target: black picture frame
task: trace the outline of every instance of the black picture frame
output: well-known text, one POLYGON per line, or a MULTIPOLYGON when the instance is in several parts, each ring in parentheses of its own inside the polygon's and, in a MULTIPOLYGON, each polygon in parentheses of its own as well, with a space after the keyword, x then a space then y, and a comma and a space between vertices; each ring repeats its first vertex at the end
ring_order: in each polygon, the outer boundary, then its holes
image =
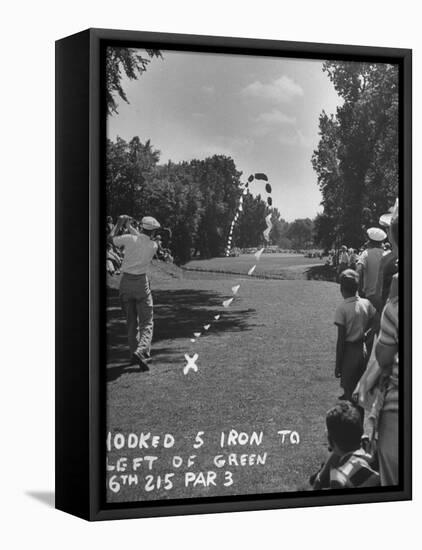
POLYGON ((411 442, 412 419, 411 414, 411 270, 412 56, 411 50, 403 49, 174 34, 98 29, 89 29, 56 42, 56 508, 88 520, 101 520, 344 504, 405 500, 412 499, 411 442), (400 325, 401 401, 400 430, 401 482, 397 488, 382 488, 362 490, 326 492, 321 491, 164 501, 112 505, 105 502, 105 384, 101 363, 104 357, 103 310, 104 286, 101 217, 104 207, 101 180, 104 174, 104 79, 102 58, 105 46, 110 44, 186 51, 230 53, 288 57, 382 62, 398 64, 400 84, 400 199, 401 218, 400 299, 402 304, 400 325))

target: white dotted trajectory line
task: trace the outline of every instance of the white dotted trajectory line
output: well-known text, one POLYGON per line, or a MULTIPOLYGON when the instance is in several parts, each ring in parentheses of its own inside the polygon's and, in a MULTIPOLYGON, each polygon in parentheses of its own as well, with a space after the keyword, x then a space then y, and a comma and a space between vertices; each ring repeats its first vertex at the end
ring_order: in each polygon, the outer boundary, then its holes
MULTIPOLYGON (((265 186, 265 190, 267 194, 267 206, 272 207, 272 200, 271 196, 272 190, 271 186, 266 175, 262 173, 257 173, 254 175, 250 175, 246 183, 239 186, 242 193, 239 198, 237 210, 231 223, 224 256, 228 257, 231 251, 233 240, 233 232, 236 224, 243 210, 243 206, 244 196, 248 194, 249 185, 255 180, 266 182, 265 186)), ((185 353, 186 364, 183 370, 185 376, 190 371, 198 372, 198 366, 196 363, 200 355, 196 353, 191 357, 185 353)), ((225 310, 229 308, 237 295, 241 285, 239 284, 231 286, 232 296, 221 303, 225 310)), ((265 217, 266 227, 263 233, 264 238, 267 243, 269 242, 269 237, 272 227, 272 214, 271 212, 265 217)), ((254 254, 256 262, 258 263, 265 248, 264 246, 254 254)), ((189 339, 191 343, 196 343, 197 339, 201 336, 202 332, 193 332, 194 338, 189 339)), ((248 276, 252 275, 258 264, 254 264, 247 272, 248 276)), ((212 327, 212 321, 202 326, 206 332, 212 327)), ((213 316, 213 320, 217 322, 220 318, 222 314, 217 314, 213 316)))

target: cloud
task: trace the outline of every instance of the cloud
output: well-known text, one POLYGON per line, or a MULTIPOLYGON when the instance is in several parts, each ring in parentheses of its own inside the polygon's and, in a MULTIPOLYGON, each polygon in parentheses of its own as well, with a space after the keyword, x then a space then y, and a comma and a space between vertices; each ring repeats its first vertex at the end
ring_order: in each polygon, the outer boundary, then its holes
POLYGON ((289 125, 296 125, 296 118, 285 114, 276 108, 271 111, 262 113, 255 118, 255 122, 268 126, 289 125))
POLYGON ((295 129, 293 132, 282 133, 278 136, 278 140, 281 145, 309 148, 312 147, 312 140, 308 138, 299 130, 295 129))
POLYGON ((209 138, 197 139, 191 140, 191 136, 186 136, 186 139, 181 138, 172 144, 172 148, 161 160, 165 162, 170 159, 174 162, 188 161, 192 159, 202 159, 216 155, 223 155, 231 157, 235 160, 241 155, 249 155, 253 150, 255 142, 252 137, 216 135, 209 138))
POLYGON ((213 95, 215 92, 215 87, 212 85, 206 86, 208 85, 203 85, 201 89, 202 91, 205 95, 213 95))
POLYGON ((285 103, 290 101, 296 97, 302 97, 304 94, 302 87, 291 79, 290 77, 284 75, 266 84, 259 81, 256 81, 246 86, 241 92, 244 97, 254 97, 270 101, 276 103, 285 103))
POLYGON ((253 123, 252 134, 261 137, 270 134, 276 134, 280 132, 280 130, 286 131, 286 129, 291 129, 295 127, 297 122, 295 116, 289 116, 277 109, 273 109, 272 111, 264 112, 253 118, 253 123))

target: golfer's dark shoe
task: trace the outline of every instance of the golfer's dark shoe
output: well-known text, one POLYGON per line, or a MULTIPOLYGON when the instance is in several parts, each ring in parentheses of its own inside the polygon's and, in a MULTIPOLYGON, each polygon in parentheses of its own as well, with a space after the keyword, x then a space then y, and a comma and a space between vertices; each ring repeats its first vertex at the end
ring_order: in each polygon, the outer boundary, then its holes
POLYGON ((347 400, 347 396, 344 394, 340 396, 339 395, 338 400, 347 400))
POLYGON ((146 365, 146 360, 145 358, 138 355, 139 354, 134 353, 133 356, 134 364, 137 364, 142 372, 150 371, 149 370, 149 368, 147 364, 146 365))
POLYGON ((312 474, 309 478, 309 483, 312 487, 313 486, 316 480, 318 473, 317 471, 316 473, 312 474))

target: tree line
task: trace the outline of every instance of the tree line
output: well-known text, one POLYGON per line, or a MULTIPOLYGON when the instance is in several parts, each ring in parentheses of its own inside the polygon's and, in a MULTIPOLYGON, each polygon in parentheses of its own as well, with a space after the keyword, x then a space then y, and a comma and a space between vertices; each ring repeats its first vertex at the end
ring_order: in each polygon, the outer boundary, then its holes
POLYGON ((323 68, 343 102, 334 116, 322 111, 319 121, 320 141, 312 159, 322 196, 323 211, 315 220, 315 238, 322 246, 329 247, 343 243, 358 248, 365 239, 365 229, 378 223, 379 216, 393 204, 398 192, 399 166, 399 144, 398 127, 399 123, 398 66, 380 63, 338 62, 325 62, 323 68))
MULTIPOLYGON (((148 214, 157 218, 163 226, 170 228, 172 236, 170 247, 173 255, 178 263, 185 263, 193 256, 210 257, 223 255, 231 223, 236 213, 242 193, 240 188, 242 173, 238 171, 232 158, 219 154, 202 160, 194 160, 175 163, 170 161, 160 165, 160 151, 153 147, 149 139, 143 144, 137 136, 127 142, 118 136, 115 141, 108 139, 106 180, 107 212, 115 220, 122 212, 138 219, 148 214)), ((259 193, 253 195, 248 188, 247 194, 243 196, 243 209, 233 231, 233 246, 241 248, 256 247, 264 244, 263 232, 266 228, 265 217, 271 212, 273 225, 269 243, 280 247, 302 249, 313 245, 313 223, 311 219, 299 220, 289 223, 280 218, 277 208, 268 206, 259 193)))
MULTIPOLYGON (((365 229, 378 223, 379 216, 393 204, 398 192, 399 168, 399 128, 398 66, 381 63, 337 62, 328 61, 322 66, 343 102, 335 114, 321 113, 319 121, 320 142, 311 159, 322 195, 322 211, 314 220, 306 219, 296 220, 290 224, 279 218, 276 208, 269 209, 260 196, 246 195, 244 213, 235 229, 234 241, 239 247, 258 246, 263 230, 263 219, 268 211, 272 212, 273 229, 270 236, 272 243, 284 248, 304 249, 313 246, 337 248, 344 243, 357 249, 366 238, 365 229)), ((135 137, 128 144, 119 138, 114 142, 108 141, 107 176, 108 206, 111 215, 127 212, 139 215, 148 211, 164 216, 174 228, 174 246, 177 259, 185 262, 193 252, 207 256, 220 254, 238 195, 237 185, 241 176, 231 158, 219 155, 205 160, 158 165, 160 154, 148 141, 143 144, 135 137)), ((144 73, 152 58, 163 58, 162 51, 150 49, 116 48, 107 48, 107 116, 117 113, 117 99, 129 102, 122 86, 122 75, 134 80, 144 73)))

